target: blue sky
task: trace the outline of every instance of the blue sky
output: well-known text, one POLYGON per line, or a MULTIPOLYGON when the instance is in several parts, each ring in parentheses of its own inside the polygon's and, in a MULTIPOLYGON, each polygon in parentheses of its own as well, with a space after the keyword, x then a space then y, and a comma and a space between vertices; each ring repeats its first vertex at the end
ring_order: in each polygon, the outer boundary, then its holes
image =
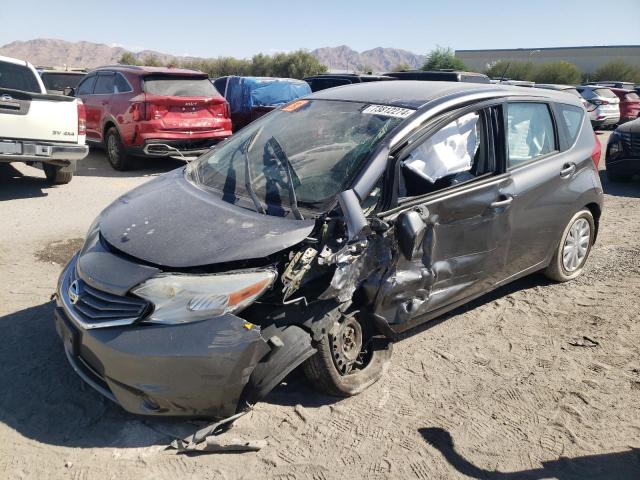
POLYGON ((69 0, 58 4, 42 0, 4 0, 0 12, 0 46, 15 40, 39 38, 55 38, 73 41, 83 40, 109 44, 118 44, 130 49, 151 49, 173 54, 212 57, 224 55, 247 57, 260 52, 267 53, 345 44, 359 51, 381 46, 401 48, 424 54, 437 45, 459 49, 494 48, 521 48, 590 45, 640 44, 640 0, 592 1, 539 0, 531 1, 431 1, 373 0, 365 1, 333 0, 284 2, 243 0, 219 2, 210 1, 122 0, 83 1, 69 0))

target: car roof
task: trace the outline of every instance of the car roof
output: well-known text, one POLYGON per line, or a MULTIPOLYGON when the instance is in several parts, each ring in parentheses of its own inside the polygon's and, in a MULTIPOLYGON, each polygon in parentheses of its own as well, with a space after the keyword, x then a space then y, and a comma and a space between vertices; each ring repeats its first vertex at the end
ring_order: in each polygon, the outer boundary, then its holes
POLYGON ((576 87, 572 85, 558 84, 544 84, 536 83, 535 86, 536 88, 540 88, 554 90, 562 90, 575 89, 576 87))
POLYGON ((151 74, 164 74, 183 75, 204 76, 208 76, 203 72, 195 70, 167 67, 153 67, 147 66, 125 65, 109 65, 98 67, 87 73, 93 73, 106 70, 109 71, 116 71, 129 73, 143 76, 151 74))
POLYGON ((530 88, 525 89, 521 87, 506 85, 458 82, 426 81, 396 81, 357 83, 314 92, 306 97, 310 99, 351 101, 405 107, 417 109, 432 101, 448 95, 483 93, 494 93, 498 96, 538 96, 567 103, 569 97, 576 99, 570 102, 578 104, 577 97, 559 91, 530 88))
POLYGON ((28 61, 20 59, 9 57, 4 56, 0 56, 0 61, 13 64, 32 67, 34 66, 28 62, 28 61))

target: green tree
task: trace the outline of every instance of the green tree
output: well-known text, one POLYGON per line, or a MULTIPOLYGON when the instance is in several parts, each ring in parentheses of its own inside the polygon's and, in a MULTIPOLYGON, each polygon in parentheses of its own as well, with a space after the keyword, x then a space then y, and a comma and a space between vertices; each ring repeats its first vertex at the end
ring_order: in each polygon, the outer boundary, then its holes
POLYGON ((620 59, 614 59, 601 66, 590 76, 590 80, 595 81, 604 81, 608 80, 613 81, 622 81, 640 83, 640 68, 631 65, 620 59))
POLYGON ((146 55, 142 60, 141 65, 155 67, 159 67, 163 66, 162 62, 155 56, 153 55, 146 55))
POLYGON ((394 72, 399 72, 408 71, 412 70, 412 68, 409 64, 405 63, 399 63, 393 67, 391 71, 394 72))
POLYGON ((532 62, 511 61, 505 60, 499 60, 486 70, 484 73, 491 78, 500 79, 504 76, 505 79, 533 81, 535 68, 532 62))
POLYGON ((430 52, 427 56, 425 64, 423 65, 422 70, 428 71, 429 70, 448 69, 459 70, 468 70, 468 68, 461 59, 457 58, 453 49, 438 46, 438 47, 430 52))
POLYGON ((294 78, 301 79, 305 77, 322 73, 327 72, 327 67, 323 65, 310 53, 304 50, 299 50, 289 53, 280 53, 276 54, 271 57, 272 63, 272 76, 288 78, 294 78))
POLYGON ((582 74, 578 67, 572 63, 564 61, 557 61, 559 62, 547 63, 542 65, 536 69, 533 76, 533 80, 537 83, 567 84, 572 85, 579 84, 581 80, 582 74))
POLYGON ((139 65, 139 63, 135 56, 130 52, 125 52, 121 57, 118 63, 124 65, 139 65))

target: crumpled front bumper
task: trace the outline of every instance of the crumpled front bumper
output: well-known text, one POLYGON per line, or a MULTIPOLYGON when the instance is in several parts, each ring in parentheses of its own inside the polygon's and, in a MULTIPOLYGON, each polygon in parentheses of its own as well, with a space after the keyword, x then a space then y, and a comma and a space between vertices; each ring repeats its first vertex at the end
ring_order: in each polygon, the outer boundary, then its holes
POLYGON ((56 330, 63 341, 67 357, 75 371, 92 387, 130 412, 138 414, 222 418, 230 416, 243 407, 239 402, 255 366, 271 349, 260 333, 260 328, 230 314, 203 321, 174 325, 137 324, 104 328, 86 329, 79 323, 62 297, 69 287, 68 279, 71 268, 75 268, 75 257, 62 273, 58 288, 55 315, 56 330))

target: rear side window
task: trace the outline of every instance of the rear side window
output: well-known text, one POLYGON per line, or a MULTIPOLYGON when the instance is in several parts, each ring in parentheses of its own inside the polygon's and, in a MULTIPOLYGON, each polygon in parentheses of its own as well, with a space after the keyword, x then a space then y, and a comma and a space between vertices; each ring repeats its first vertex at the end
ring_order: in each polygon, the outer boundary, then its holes
POLYGON ((628 101, 638 101, 640 100, 640 96, 636 93, 635 92, 631 92, 626 94, 625 99, 628 101))
POLYGON ((208 78, 187 76, 182 77, 174 75, 168 76, 155 75, 144 78, 144 89, 146 93, 164 96, 191 97, 219 97, 218 93, 208 78))
POLYGON ((108 75, 99 75, 94 90, 94 94, 112 94, 114 91, 114 74, 108 75))
POLYGON ((80 84, 77 91, 77 95, 90 95, 93 93, 93 89, 96 82, 96 77, 95 75, 87 78, 80 84))
POLYGON ((614 92, 609 89, 605 88, 600 88, 602 89, 596 89, 594 90, 594 94, 601 97, 613 98, 617 98, 617 97, 614 92))
POLYGON ((556 149, 553 123, 548 105, 540 103, 526 103, 508 103, 507 111, 508 166, 512 168, 550 153, 556 149))
POLYGON ((565 146, 569 148, 576 140, 583 122, 584 113, 584 109, 580 107, 563 104, 557 104, 557 110, 559 113, 560 121, 566 127, 566 131, 568 135, 569 144, 565 146))
POLYGON ((32 70, 24 66, 11 63, 0 62, 0 88, 5 88, 19 90, 36 93, 41 93, 41 90, 32 70))
POLYGON ((115 93, 120 93, 131 92, 132 90, 131 86, 129 84, 122 74, 118 73, 115 76, 115 93))

